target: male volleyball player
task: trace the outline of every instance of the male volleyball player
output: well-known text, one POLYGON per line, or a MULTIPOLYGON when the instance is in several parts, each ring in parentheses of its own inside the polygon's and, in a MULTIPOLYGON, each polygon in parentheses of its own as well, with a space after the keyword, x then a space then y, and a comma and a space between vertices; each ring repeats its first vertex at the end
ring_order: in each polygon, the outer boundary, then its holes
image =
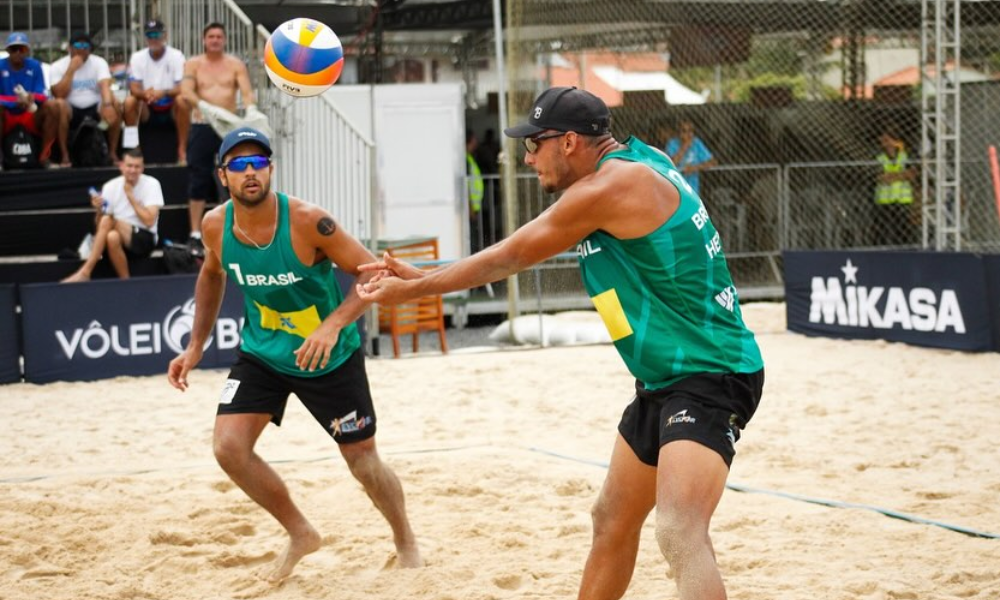
MULTIPOLYGON (((247 495, 274 516, 288 532, 291 541, 268 578, 276 582, 288 577, 300 558, 320 548, 321 536, 297 508, 280 476, 254 452, 255 443, 269 421, 280 425, 289 393, 294 393, 337 444, 350 470, 391 525, 400 567, 418 567, 423 563, 406 514, 403 490, 394 472, 380 460, 375 444, 376 419, 355 321, 366 308, 352 290, 345 299, 336 281, 331 261, 346 272, 358 275, 357 266, 375 259, 358 241, 339 228, 328 213, 315 205, 271 190, 271 150, 268 138, 256 130, 242 127, 225 136, 219 150, 219 175, 233 199, 209 212, 204 218, 205 260, 197 280, 195 320, 187 349, 169 363, 168 382, 181 391, 188 388, 187 375, 198 363, 221 306, 227 275, 243 290, 246 314, 239 354, 222 392, 214 429, 214 453, 221 467, 247 495)), ((366 273, 358 278, 363 282, 372 276, 366 273)))
POLYGON ((576 88, 550 88, 537 98, 527 123, 505 130, 507 136, 524 139, 525 163, 535 170, 546 192, 565 192, 550 208, 504 240, 471 256, 426 274, 387 255, 381 263, 361 266, 361 271, 378 270, 378 276, 357 286, 362 299, 386 304, 483 285, 507 277, 575 245, 583 282, 627 367, 636 378, 635 397, 623 414, 607 477, 593 511, 593 544, 578 593, 581 599, 611 599, 623 596, 633 573, 642 524, 655 506, 657 542, 675 574, 681 599, 718 600, 726 597, 708 531, 710 520, 722 494, 740 433, 755 412, 763 385, 763 362, 753 335, 745 325, 718 234, 701 201, 666 155, 633 137, 619 144, 610 133, 610 111, 598 97, 576 88))

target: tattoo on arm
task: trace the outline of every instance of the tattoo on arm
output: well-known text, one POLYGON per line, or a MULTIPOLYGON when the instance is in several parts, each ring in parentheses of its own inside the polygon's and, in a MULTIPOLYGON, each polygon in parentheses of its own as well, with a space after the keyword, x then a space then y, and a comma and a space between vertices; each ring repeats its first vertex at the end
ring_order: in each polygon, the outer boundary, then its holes
POLYGON ((333 219, 329 217, 323 217, 318 221, 317 225, 317 229, 320 234, 326 236, 330 236, 334 234, 336 230, 336 225, 333 219))

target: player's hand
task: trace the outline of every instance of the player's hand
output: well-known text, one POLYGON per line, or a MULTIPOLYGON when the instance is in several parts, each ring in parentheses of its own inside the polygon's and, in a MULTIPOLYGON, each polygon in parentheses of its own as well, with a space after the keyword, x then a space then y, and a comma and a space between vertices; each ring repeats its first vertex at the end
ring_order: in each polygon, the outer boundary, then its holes
POLYGON ((170 385, 181 391, 185 391, 188 387, 187 375, 200 361, 202 357, 202 351, 189 348, 169 362, 167 377, 170 385))
POLYGON ((424 276, 427 272, 408 263, 397 259, 386 252, 383 256, 382 260, 378 262, 363 264, 358 267, 359 271, 365 272, 369 272, 373 271, 377 272, 375 276, 369 283, 380 280, 385 277, 396 277, 406 280, 418 279, 424 276))
POLYGON ((69 68, 73 70, 77 70, 84 64, 85 60, 81 52, 74 49, 72 53, 71 58, 69 65, 69 68))
POLYGON ((294 353, 296 357, 296 364, 301 371, 314 371, 318 368, 325 368, 329 362, 332 349, 336 344, 341 330, 337 326, 324 322, 311 334, 307 337, 303 343, 294 353))
POLYGON ((356 286, 358 296, 365 302, 376 302, 380 304, 389 306, 412 300, 413 294, 408 290, 410 286, 407 281, 392 275, 387 271, 380 271, 376 277, 365 283, 356 286))
POLYGON ((91 194, 90 199, 91 203, 94 208, 101 208, 103 201, 103 197, 99 194, 91 194))

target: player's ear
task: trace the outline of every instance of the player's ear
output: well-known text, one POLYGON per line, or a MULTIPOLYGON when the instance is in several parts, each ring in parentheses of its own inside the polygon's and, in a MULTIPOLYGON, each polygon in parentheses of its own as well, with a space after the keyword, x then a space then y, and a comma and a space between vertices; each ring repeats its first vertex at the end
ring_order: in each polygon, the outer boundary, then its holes
POLYGON ((577 132, 570 131, 560 138, 559 141, 565 153, 571 151, 581 144, 582 140, 577 132))

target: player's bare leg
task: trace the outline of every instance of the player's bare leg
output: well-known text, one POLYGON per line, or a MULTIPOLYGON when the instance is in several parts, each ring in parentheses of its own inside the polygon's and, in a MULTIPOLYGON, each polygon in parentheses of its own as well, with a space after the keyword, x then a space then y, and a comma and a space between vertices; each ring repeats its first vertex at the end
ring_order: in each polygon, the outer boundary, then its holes
POLYGON ((415 536, 410 526, 405 509, 405 499, 401 484, 392 470, 380 459, 375 446, 374 437, 360 442, 340 445, 340 449, 353 475, 363 486, 373 503, 388 521, 392 530, 399 566, 406 568, 422 567, 424 563, 419 551, 415 536))
POLYGON ((321 545, 321 537, 290 498, 288 490, 280 476, 262 459, 253 450, 256 440, 271 418, 269 414, 233 414, 217 416, 214 435, 214 450, 217 461, 234 482, 251 498, 276 518, 289 534, 289 544, 274 564, 273 569, 265 575, 269 581, 277 583, 291 575, 296 564, 305 556, 319 549, 321 545))
POLYGON ((608 600, 621 598, 627 589, 634 570, 642 525, 655 504, 655 490, 656 472, 655 468, 641 462, 622 437, 618 434, 606 478, 592 512, 594 530, 592 547, 585 565, 578 596, 579 600, 608 600))
POLYGON ((711 449, 692 441, 682 440, 666 444, 660 450, 657 474, 656 536, 661 550, 674 573, 681 600, 725 600, 726 594, 709 535, 710 521, 724 490, 729 470, 721 456, 711 449))

